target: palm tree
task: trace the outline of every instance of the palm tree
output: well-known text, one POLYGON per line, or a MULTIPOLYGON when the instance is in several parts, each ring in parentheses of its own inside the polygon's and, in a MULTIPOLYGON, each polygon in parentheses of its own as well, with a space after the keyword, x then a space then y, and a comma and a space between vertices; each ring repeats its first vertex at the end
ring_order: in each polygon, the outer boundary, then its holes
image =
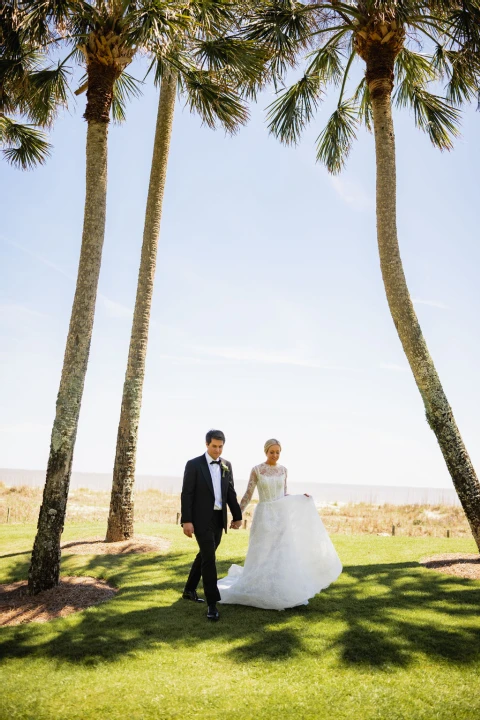
POLYGON ((200 3, 193 1, 184 10, 192 22, 179 33, 167 53, 157 58, 157 78, 161 75, 161 84, 149 188, 135 306, 117 439, 110 508, 106 538, 110 542, 123 540, 133 536, 134 529, 133 496, 136 454, 151 306, 162 209, 170 142, 177 91, 186 98, 191 110, 197 111, 208 126, 214 128, 218 123, 232 133, 249 118, 239 93, 242 89, 254 95, 256 86, 265 76, 267 55, 251 41, 237 38, 239 6, 236 0, 205 0, 200 3))
POLYGON ((63 38, 73 46, 76 56, 81 58, 86 68, 87 103, 84 116, 87 122, 86 159, 86 190, 83 233, 78 273, 52 432, 46 479, 29 573, 29 592, 33 594, 58 585, 60 569, 60 539, 63 529, 76 434, 90 347, 105 227, 107 178, 107 133, 115 86, 136 53, 146 47, 159 46, 166 42, 171 29, 176 27, 177 17, 172 3, 161 0, 33 0, 25 27, 45 42, 63 38))
POLYGON ((54 120, 58 107, 67 103, 67 80, 68 70, 65 63, 59 63, 57 67, 47 65, 46 56, 41 47, 21 28, 25 13, 13 0, 7 0, 0 9, 0 144, 5 160, 16 168, 29 169, 45 162, 50 153, 50 146, 45 135, 40 128, 50 126, 54 120))
POLYGON ((304 40, 310 44, 304 73, 300 80, 281 92, 269 109, 269 129, 285 143, 296 143, 304 126, 312 119, 328 83, 340 87, 338 105, 318 138, 317 158, 333 173, 341 172, 361 122, 373 130, 375 139, 377 236, 382 276, 392 318, 424 404, 427 420, 437 439, 475 540, 480 551, 480 484, 464 444, 425 341, 409 294, 399 250, 396 222, 396 186, 395 145, 392 106, 413 108, 416 125, 427 133, 432 143, 442 150, 450 150, 458 132, 459 106, 475 98, 478 90, 480 47, 480 4, 477 0, 334 0, 305 4, 297 2, 266 0, 250 15, 247 37, 271 42, 279 26, 276 18, 286 14, 309 17, 308 30, 304 40), (358 58, 364 63, 365 75, 351 97, 345 96, 349 70, 358 58), (431 83, 446 82, 444 98, 430 92, 431 83), (430 54, 420 53, 422 38, 430 54))

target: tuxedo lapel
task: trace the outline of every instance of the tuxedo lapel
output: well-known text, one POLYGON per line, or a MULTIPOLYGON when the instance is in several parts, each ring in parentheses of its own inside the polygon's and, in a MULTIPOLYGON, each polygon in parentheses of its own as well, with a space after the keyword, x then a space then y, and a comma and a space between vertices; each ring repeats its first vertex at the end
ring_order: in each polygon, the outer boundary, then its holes
POLYGON ((224 464, 222 459, 220 457, 221 465, 220 463, 221 475, 221 482, 222 496, 222 500, 225 502, 228 486, 229 479, 228 478, 228 471, 224 471, 223 467, 221 466, 224 464))
POLYGON ((200 457, 200 466, 206 482, 213 496, 214 496, 214 491, 213 484, 209 468, 205 457, 204 455, 200 457))

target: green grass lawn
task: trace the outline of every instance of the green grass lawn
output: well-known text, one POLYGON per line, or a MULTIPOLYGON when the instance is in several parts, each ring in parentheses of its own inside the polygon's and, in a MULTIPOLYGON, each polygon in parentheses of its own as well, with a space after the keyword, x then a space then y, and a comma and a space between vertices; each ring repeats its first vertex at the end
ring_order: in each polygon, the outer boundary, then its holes
MULTIPOLYGON (((279 612, 236 606, 222 606, 220 623, 207 623, 204 607, 181 600, 180 595, 194 552, 195 544, 182 536, 179 526, 138 525, 138 533, 165 536, 173 541, 170 550, 162 555, 95 556, 64 556, 62 574, 102 577, 121 589, 110 602, 49 623, 0 628, 0 718, 124 720, 183 718, 272 718, 313 718, 333 720, 434 720, 474 720, 480 717, 480 582, 458 579, 423 569, 416 562, 424 555, 446 552, 476 552, 473 540, 363 536, 337 536, 333 538, 344 565, 342 578, 303 608, 279 612)), ((33 526, 0 526, 0 583, 26 578, 33 526)), ((242 563, 249 535, 242 531, 224 537, 219 554, 219 570, 224 575, 232 561, 242 563)), ((86 524, 67 527, 64 540, 102 534, 104 525, 86 524)))

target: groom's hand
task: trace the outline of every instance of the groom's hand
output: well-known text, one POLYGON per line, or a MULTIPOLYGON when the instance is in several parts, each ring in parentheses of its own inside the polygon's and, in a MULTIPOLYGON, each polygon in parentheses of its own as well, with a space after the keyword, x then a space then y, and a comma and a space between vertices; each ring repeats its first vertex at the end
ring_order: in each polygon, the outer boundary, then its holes
POLYGON ((190 538, 191 538, 194 533, 194 528, 193 523, 184 523, 183 526, 183 531, 186 536, 190 538))
POLYGON ((241 520, 237 521, 232 521, 230 527, 232 529, 240 529, 242 522, 241 520))

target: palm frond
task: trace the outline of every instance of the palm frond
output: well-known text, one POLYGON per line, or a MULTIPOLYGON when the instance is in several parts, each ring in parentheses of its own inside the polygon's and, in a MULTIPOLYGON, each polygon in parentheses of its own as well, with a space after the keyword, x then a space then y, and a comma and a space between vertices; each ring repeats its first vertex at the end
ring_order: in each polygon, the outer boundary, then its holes
POLYGON ((444 10, 448 20, 450 31, 450 35, 453 39, 451 49, 461 49, 467 46, 471 48, 472 52, 477 56, 480 51, 480 3, 476 0, 462 0, 461 2, 453 3, 448 3, 444 10))
POLYGON ((443 43, 436 43, 431 59, 432 66, 440 79, 450 76, 450 52, 443 43))
POLYGON ((140 81, 136 79, 124 71, 115 82, 113 88, 113 97, 111 109, 113 121, 120 124, 126 120, 126 105, 128 101, 139 98, 142 94, 140 86, 140 81))
POLYGON ((176 33, 186 32, 190 26, 192 21, 188 14, 180 10, 176 4, 163 0, 140 0, 128 15, 129 30, 124 34, 128 37, 129 45, 138 45, 149 46, 151 50, 155 48, 169 43, 176 33))
POLYGON ((0 83, 4 84, 9 82, 14 83, 22 82, 29 73, 41 67, 44 60, 44 55, 37 47, 21 44, 18 49, 8 48, 5 44, 0 50, 0 83))
POLYGON ((185 8, 184 13, 192 19, 192 26, 196 27, 198 36, 202 38, 217 37, 228 34, 237 25, 236 6, 229 0, 190 0, 185 8))
POLYGON ((301 133, 306 125, 311 119, 320 102, 321 92, 319 77, 315 76, 304 75, 300 80, 285 91, 267 108, 268 112, 267 118, 269 131, 286 144, 295 144, 299 141, 301 133))
POLYGON ((67 105, 68 85, 70 70, 67 66, 59 63, 57 67, 44 69, 34 72, 29 75, 28 100, 29 111, 28 116, 34 123, 46 126, 51 124, 59 107, 67 105))
POLYGON ((324 84, 331 83, 338 86, 342 80, 344 59, 342 52, 338 45, 344 33, 340 33, 336 43, 328 44, 310 53, 306 59, 313 58, 307 68, 306 73, 320 76, 324 84))
MULTIPOLYGON (((311 2, 305 5, 306 12, 321 13, 321 24, 330 26, 339 22, 340 18, 345 24, 350 24, 363 18, 365 11, 370 11, 376 7, 380 10, 380 6, 391 4, 390 0, 383 4, 380 0, 366 0, 366 2, 351 3, 349 0, 342 2, 339 0, 332 0, 329 2, 326 0, 320 0, 317 2, 311 2)), ((397 13, 399 13, 400 8, 396 7, 397 13)))
MULTIPOLYGON (((153 55, 152 60, 146 73, 144 79, 153 71, 154 76, 154 83, 159 86, 165 73, 173 70, 177 72, 181 78, 199 69, 193 60, 189 51, 179 43, 177 46, 171 46, 167 48, 159 48, 153 55)), ((184 89, 185 84, 180 83, 181 87, 184 89)))
POLYGON ((435 65, 432 61, 432 57, 418 53, 404 47, 397 56, 395 63, 395 81, 400 85, 405 82, 410 84, 421 85, 435 79, 437 74, 435 65))
POLYGON ((192 54, 196 64, 201 70, 211 70, 215 72, 224 70, 229 73, 232 83, 237 89, 243 90, 251 97, 255 95, 256 90, 264 84, 268 77, 266 66, 268 55, 266 50, 250 40, 246 40, 239 37, 229 36, 198 41, 194 44, 192 54))
POLYGON ((315 19, 313 14, 306 12, 304 4, 293 0, 273 0, 268 3, 260 4, 247 14, 242 32, 246 38, 258 43, 267 49, 271 55, 271 70, 277 76, 283 75, 288 68, 295 65, 297 51, 302 48, 306 48, 310 44, 312 30, 315 26, 315 19))
POLYGON ((416 126, 428 134, 432 143, 441 150, 450 150, 453 146, 453 139, 459 135, 460 111, 455 109, 443 98, 429 92, 422 87, 412 85, 408 89, 408 101, 403 104, 413 107, 416 126))
MULTIPOLYGON (((25 10, 28 2, 19 3, 15 0, 7 0, 0 10, 0 111, 7 117, 21 117, 35 125, 46 126, 51 124, 60 105, 65 105, 67 100, 67 83, 69 71, 64 62, 57 66, 47 65, 46 49, 40 45, 23 25, 27 17, 25 10)), ((18 125, 27 128, 31 125, 18 125)), ((28 131, 25 136, 28 142, 28 131)), ((14 122, 12 129, 18 124, 14 122)))
POLYGON ((405 47, 397 57, 395 65, 395 74, 397 86, 392 99, 398 108, 414 107, 414 98, 418 96, 418 90, 424 88, 433 80, 440 77, 437 64, 432 56, 428 56, 413 52, 405 47))
POLYGON ((47 140, 45 135, 38 129, 28 125, 18 123, 5 116, 0 116, 0 146, 3 146, 2 152, 7 162, 20 169, 33 169, 36 165, 44 163, 50 154, 51 147, 47 140))
POLYGON ((62 31, 67 28, 73 16, 84 13, 87 14, 91 11, 91 4, 86 0, 30 0, 27 5, 27 11, 22 21, 22 28, 25 32, 34 42, 45 43, 57 35, 58 30, 62 31))
POLYGON ((480 67, 479 60, 472 56, 467 50, 457 51, 449 50, 443 45, 438 45, 435 49, 432 59, 432 62, 441 78, 447 79, 446 90, 446 99, 453 105, 460 107, 463 103, 475 98, 478 92, 480 81, 480 67))
POLYGON ((239 127, 247 122, 249 116, 248 111, 238 92, 231 88, 228 82, 218 75, 204 70, 193 69, 183 73, 181 83, 187 95, 187 103, 191 110, 196 111, 207 126, 213 129, 220 123, 228 133, 235 133, 239 127))
POLYGON ((356 138, 356 131, 358 127, 358 112, 357 107, 354 101, 351 99, 342 102, 330 117, 326 126, 320 135, 317 140, 317 160, 323 163, 332 174, 337 174, 343 169, 351 149, 353 142, 356 138))
POLYGON ((452 104, 458 107, 467 102, 474 99, 478 94, 480 83, 480 68, 478 64, 478 58, 472 58, 468 52, 453 52, 450 54, 451 66, 451 71, 449 80, 446 87, 446 99, 452 104))
POLYGON ((370 94, 368 85, 364 77, 357 88, 353 97, 353 101, 358 107, 358 115, 359 123, 363 123, 369 132, 373 132, 373 118, 370 94))

